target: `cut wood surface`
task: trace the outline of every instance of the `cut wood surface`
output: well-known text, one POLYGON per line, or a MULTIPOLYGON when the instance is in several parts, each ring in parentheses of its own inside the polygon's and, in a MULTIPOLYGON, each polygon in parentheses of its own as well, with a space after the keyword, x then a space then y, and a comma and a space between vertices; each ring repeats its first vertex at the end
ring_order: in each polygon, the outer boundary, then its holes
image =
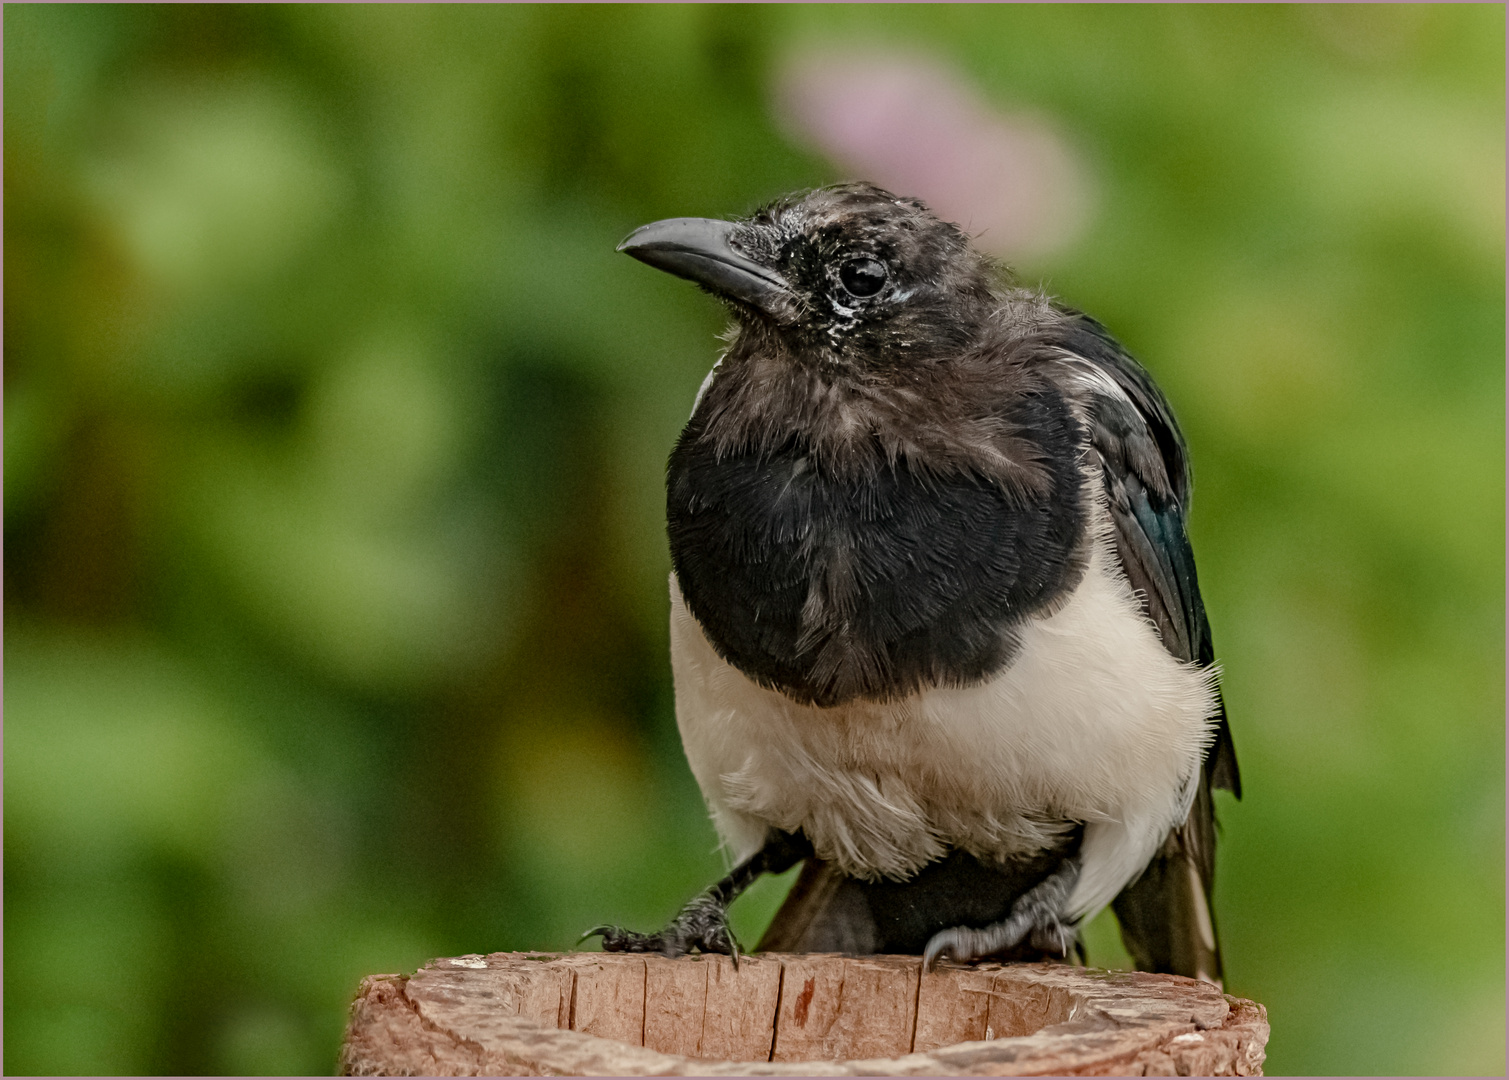
POLYGON ((948 964, 923 975, 918 957, 767 954, 742 958, 737 969, 723 956, 499 953, 435 960, 411 976, 381 975, 365 978, 354 1001, 340 1065, 345 1075, 1261 1075, 1269 1029, 1264 1007, 1179 976, 1104 971, 1058 964, 948 964))

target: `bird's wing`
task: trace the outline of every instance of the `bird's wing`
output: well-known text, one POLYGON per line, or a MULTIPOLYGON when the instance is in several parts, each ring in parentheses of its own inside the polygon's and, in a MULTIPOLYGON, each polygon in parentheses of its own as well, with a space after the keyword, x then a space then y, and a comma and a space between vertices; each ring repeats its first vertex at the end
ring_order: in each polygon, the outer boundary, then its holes
MULTIPOLYGON (((1101 462, 1120 562, 1170 655, 1208 667, 1214 660, 1210 629, 1198 585, 1193 554, 1185 529, 1191 488, 1184 440, 1165 398, 1145 371, 1094 319, 1070 310, 1058 341, 1085 387, 1091 446, 1101 462)), ((1220 981, 1221 965, 1211 906, 1214 867, 1215 825, 1211 788, 1222 788, 1240 796, 1240 776, 1223 702, 1213 742, 1207 753, 1199 786, 1186 823, 1174 829, 1145 872, 1113 902, 1125 944, 1140 968, 1220 981)))

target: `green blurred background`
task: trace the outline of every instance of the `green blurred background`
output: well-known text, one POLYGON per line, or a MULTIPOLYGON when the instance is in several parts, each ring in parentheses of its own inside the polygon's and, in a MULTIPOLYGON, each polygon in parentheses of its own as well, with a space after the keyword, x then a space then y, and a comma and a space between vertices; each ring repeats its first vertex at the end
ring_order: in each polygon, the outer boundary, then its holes
MULTIPOLYGON (((1504 1070, 1504 11, 1501 6, 855 7, 5 6, 5 1063, 9 1073, 318 1073, 333 1070, 347 1001, 365 973, 409 971, 437 954, 567 946, 602 919, 653 928, 723 867, 675 732, 667 655, 662 467, 717 346, 721 312, 694 289, 613 253, 627 230, 662 216, 740 214, 785 191, 847 177, 774 119, 773 84, 787 59, 809 49, 919 49, 996 107, 1045 117, 1078 149, 1098 200, 1078 239, 1017 269, 1105 321, 1157 375, 1185 423, 1198 481, 1192 527, 1248 794, 1225 798, 1218 901, 1230 990, 1268 1004, 1273 1073, 1496 1073, 1504 1070)), ((768 882, 734 909, 743 940, 756 939, 785 882, 768 882)), ((1108 915, 1089 931, 1093 963, 1125 963, 1108 915)))

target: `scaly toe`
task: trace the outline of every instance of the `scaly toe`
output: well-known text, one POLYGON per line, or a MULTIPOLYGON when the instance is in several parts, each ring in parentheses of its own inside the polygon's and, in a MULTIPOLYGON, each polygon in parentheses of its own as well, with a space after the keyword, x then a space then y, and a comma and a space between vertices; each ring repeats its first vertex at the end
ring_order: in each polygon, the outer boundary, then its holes
POLYGON ((602 936, 602 948, 604 952, 619 952, 636 953, 665 951, 664 934, 645 935, 614 926, 600 926, 588 932, 582 940, 595 935, 602 936))
POLYGON ((688 903, 671 923, 658 934, 642 934, 607 925, 597 926, 582 936, 581 942, 592 936, 601 936, 603 952, 645 953, 658 952, 673 958, 697 949, 705 953, 720 953, 732 956, 736 965, 740 949, 727 924, 725 907, 711 896, 701 896, 688 903))
POLYGON ((1008 920, 980 929, 957 927, 939 932, 930 939, 924 951, 923 966, 925 971, 931 971, 937 959, 946 953, 951 959, 961 962, 970 962, 1014 946, 1022 939, 1026 930, 1008 920))

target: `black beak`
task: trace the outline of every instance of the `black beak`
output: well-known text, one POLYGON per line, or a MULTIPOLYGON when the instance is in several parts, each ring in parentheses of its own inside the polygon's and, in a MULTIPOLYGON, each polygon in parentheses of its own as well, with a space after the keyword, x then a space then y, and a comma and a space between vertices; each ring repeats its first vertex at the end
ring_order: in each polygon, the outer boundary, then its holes
POLYGON ((736 252, 728 242, 736 227, 733 223, 714 219, 676 218, 650 223, 631 234, 616 248, 649 265, 694 282, 715 293, 773 315, 788 307, 793 299, 788 283, 776 272, 736 252))

